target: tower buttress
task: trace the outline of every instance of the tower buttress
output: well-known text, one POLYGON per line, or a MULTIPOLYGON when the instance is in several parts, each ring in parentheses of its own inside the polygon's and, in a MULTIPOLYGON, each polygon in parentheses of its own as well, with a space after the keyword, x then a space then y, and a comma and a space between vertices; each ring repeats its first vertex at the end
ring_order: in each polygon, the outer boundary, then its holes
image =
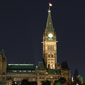
POLYGON ((5 54, 3 49, 0 53, 0 81, 5 80, 6 80, 6 77, 7 65, 6 57, 5 54))
POLYGON ((4 51, 3 49, 0 53, 0 74, 5 75, 6 73, 6 69, 7 65, 6 56, 4 51))
POLYGON ((2 56, 0 52, 0 76, 2 73, 2 56))
POLYGON ((2 71, 4 76, 6 74, 7 62, 6 56, 4 50, 2 50, 2 71))

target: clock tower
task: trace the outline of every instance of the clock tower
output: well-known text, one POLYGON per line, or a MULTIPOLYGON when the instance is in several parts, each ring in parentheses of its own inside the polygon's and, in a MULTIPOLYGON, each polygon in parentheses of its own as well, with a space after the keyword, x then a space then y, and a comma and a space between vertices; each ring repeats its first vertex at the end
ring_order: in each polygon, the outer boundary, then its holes
POLYGON ((56 38, 56 34, 53 27, 51 15, 51 11, 49 8, 48 13, 48 15, 47 22, 44 34, 43 35, 43 57, 46 68, 51 69, 55 69, 55 64, 57 64, 57 45, 56 38))

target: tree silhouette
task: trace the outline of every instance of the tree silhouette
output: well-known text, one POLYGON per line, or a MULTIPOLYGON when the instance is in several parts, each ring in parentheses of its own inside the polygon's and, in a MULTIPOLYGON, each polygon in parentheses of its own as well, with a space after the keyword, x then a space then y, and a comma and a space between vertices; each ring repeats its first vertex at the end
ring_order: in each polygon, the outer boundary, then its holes
POLYGON ((69 69, 67 61, 63 61, 61 64, 61 68, 64 69, 69 69))
POLYGON ((61 78, 58 80, 61 84, 64 84, 66 81, 67 80, 63 77, 59 77, 61 78))
POLYGON ((77 80, 78 78, 78 76, 79 74, 77 69, 75 69, 73 78, 75 79, 73 80, 77 80))
POLYGON ((54 83, 54 85, 61 85, 61 82, 58 80, 57 79, 54 83))
POLYGON ((51 85, 51 82, 47 80, 46 79, 45 85, 51 85))
POLYGON ((47 80, 45 81, 44 82, 43 80, 42 85, 51 85, 51 82, 47 80))
POLYGON ((15 83, 16 82, 12 81, 12 85, 15 85, 15 83))
POLYGON ((73 77, 74 81, 73 83, 75 84, 79 83, 77 84, 81 85, 81 82, 78 77, 79 74, 77 69, 75 69, 73 77))
POLYGON ((29 80, 24 79, 23 81, 22 79, 21 85, 30 85, 28 81, 29 80))

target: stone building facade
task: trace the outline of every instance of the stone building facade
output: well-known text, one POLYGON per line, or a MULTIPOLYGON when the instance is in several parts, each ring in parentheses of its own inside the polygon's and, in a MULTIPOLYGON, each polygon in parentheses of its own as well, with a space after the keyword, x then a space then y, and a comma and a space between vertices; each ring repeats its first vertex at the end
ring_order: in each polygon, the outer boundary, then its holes
POLYGON ((57 58, 57 43, 55 29, 54 31, 51 15, 51 11, 49 8, 48 13, 48 15, 47 22, 44 34, 43 35, 43 60, 41 63, 40 61, 38 65, 30 64, 7 64, 7 59, 3 49, 0 53, 0 85, 4 84, 6 85, 10 85, 12 84, 12 80, 13 81, 18 84, 15 85, 20 85, 20 82, 24 79, 26 79, 31 82, 36 82, 37 84, 38 85, 42 85, 42 82, 47 80, 51 82, 51 85, 54 85, 54 82, 62 77, 64 77, 69 83, 70 81, 70 70, 68 69, 62 69, 61 65, 59 63, 58 65, 57 58))

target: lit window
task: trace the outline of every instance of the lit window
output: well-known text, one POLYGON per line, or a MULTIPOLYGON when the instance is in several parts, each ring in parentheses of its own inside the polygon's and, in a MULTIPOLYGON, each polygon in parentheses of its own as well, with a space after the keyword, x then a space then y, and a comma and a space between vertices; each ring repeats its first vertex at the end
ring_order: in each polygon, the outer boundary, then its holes
POLYGON ((18 72, 15 70, 13 70, 13 72, 18 72))
POLYGON ((19 72, 22 72, 20 69, 19 72))
POLYGON ((31 70, 28 70, 28 72, 31 72, 31 70))
POLYGON ((54 78, 52 76, 49 78, 54 78))
POLYGON ((23 70, 23 72, 26 72, 26 70, 23 70))
POLYGON ((15 82, 15 85, 18 83, 16 82, 15 82))

